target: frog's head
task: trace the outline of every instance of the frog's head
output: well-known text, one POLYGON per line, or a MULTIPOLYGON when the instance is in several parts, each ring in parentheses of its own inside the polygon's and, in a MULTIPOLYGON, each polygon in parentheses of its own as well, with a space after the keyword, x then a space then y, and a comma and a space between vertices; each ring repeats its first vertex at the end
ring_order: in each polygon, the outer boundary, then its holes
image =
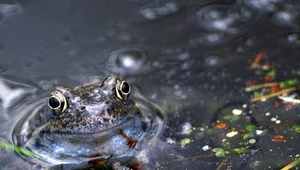
POLYGON ((51 93, 47 103, 49 107, 53 112, 53 119, 47 121, 49 125, 47 129, 52 131, 75 132, 93 132, 110 128, 120 124, 134 115, 136 111, 136 107, 129 97, 131 91, 130 84, 115 75, 111 75, 105 79, 102 83, 90 84, 78 87, 72 89, 60 86, 55 88, 51 93))
POLYGON ((92 83, 77 87, 73 89, 60 86, 53 89, 49 97, 45 106, 42 111, 31 117, 28 128, 27 133, 24 138, 24 147, 32 151, 53 164, 57 164, 87 160, 91 154, 99 154, 103 158, 107 158, 113 155, 117 155, 125 152, 130 148, 127 144, 127 139, 119 133, 121 131, 132 137, 137 138, 144 133, 139 109, 129 97, 131 90, 130 84, 115 75, 109 76, 100 83, 92 83))

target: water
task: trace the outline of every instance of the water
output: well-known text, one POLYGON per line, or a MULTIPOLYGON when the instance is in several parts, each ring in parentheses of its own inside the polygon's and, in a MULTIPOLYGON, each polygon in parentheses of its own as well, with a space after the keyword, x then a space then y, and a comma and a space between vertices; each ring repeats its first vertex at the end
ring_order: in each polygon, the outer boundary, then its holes
MULTIPOLYGON (((226 103, 241 100, 249 105, 251 94, 244 91, 246 80, 257 79, 254 71, 249 68, 256 54, 262 50, 267 51, 266 60, 275 65, 277 75, 275 82, 298 77, 290 72, 299 68, 299 2, 294 0, 286 1, 279 0, 207 1, 136 1, 132 0, 122 1, 90 1, 86 3, 79 1, 50 1, 44 2, 32 0, 28 1, 20 1, 1 2, 0 11, 0 95, 1 101, 0 114, 0 141, 13 143, 12 135, 20 124, 17 123, 20 118, 40 107, 54 86, 61 85, 72 87, 90 82, 99 81, 112 72, 118 74, 134 85, 135 98, 142 98, 166 115, 164 130, 149 147, 137 154, 144 168, 165 169, 216 169, 225 158, 204 156, 211 154, 211 150, 204 151, 202 147, 222 147, 222 141, 231 129, 216 131, 211 135, 206 134, 207 127, 215 112, 226 103), (185 129, 188 125, 196 129, 187 134, 185 129)), ((264 133, 258 139, 250 154, 232 154, 225 163, 223 169, 280 169, 294 160, 299 151, 299 133, 293 132, 291 126, 285 124, 299 124, 298 108, 287 111, 283 108, 273 109, 273 100, 258 104, 252 110, 264 133), (271 142, 275 135, 283 135, 288 142, 271 142), (282 121, 277 125, 272 118, 282 121)), ((14 152, 0 148, 0 169, 30 169, 41 167, 27 161, 14 152)), ((241 119, 236 130, 243 129, 242 125, 247 124, 247 120, 241 119)), ((228 113, 235 108, 244 109, 239 105, 226 108, 228 113)), ((240 146, 236 143, 228 148, 228 151, 240 146)), ((74 168, 76 165, 55 168, 74 168)), ((240 136, 236 136, 236 141, 241 141, 240 136)))

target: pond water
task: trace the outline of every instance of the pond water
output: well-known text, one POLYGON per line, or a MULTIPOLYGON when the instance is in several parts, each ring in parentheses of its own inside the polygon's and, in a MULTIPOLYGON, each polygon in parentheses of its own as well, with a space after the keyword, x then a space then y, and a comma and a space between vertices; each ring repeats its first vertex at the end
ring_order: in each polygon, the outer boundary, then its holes
MULTIPOLYGON (((101 1, 93 0, 87 1, 72 0, 50 1, 28 0, 8 0, 0 2, 0 138, 1 143, 17 144, 16 139, 24 133, 20 129, 23 118, 37 112, 46 104, 47 98, 55 86, 62 85, 70 88, 92 82, 100 82, 113 72, 132 84, 132 99, 144 110, 151 109, 163 115, 163 129, 158 131, 154 139, 149 140, 146 147, 140 149, 133 155, 140 167, 135 169, 279 169, 299 158, 300 144, 299 146, 300 119, 299 108, 294 104, 291 110, 284 106, 274 107, 275 98, 266 101, 250 102, 254 94, 244 91, 248 81, 262 82, 262 78, 265 73, 275 82, 298 78, 300 47, 299 17, 300 0, 239 0, 210 0, 188 1, 149 0, 101 1), (235 115, 238 120, 229 120, 226 127, 222 128, 219 119, 227 119, 223 115, 231 114, 232 110, 243 113, 235 115), (266 63, 264 68, 258 69, 251 66, 257 55, 263 55, 262 62, 266 63)), ((51 166, 42 165, 9 149, 0 147, 0 169, 38 169, 46 167, 56 169, 74 169, 94 165, 86 164, 78 164, 51 166)), ((115 160, 121 164, 127 166, 122 160, 115 160)))

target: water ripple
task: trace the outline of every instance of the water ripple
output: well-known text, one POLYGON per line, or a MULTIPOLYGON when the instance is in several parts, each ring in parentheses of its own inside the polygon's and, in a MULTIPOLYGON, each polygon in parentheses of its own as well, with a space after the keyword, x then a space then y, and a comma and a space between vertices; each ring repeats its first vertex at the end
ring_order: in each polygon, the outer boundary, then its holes
POLYGON ((136 48, 123 48, 125 49, 120 49, 113 51, 108 55, 109 63, 110 68, 112 72, 122 75, 127 74, 131 74, 143 72, 148 70, 149 68, 149 59, 146 53, 136 48))
POLYGON ((145 18, 148 20, 154 20, 159 19, 165 16, 166 16, 179 12, 181 8, 181 5, 177 3, 173 2, 168 2, 166 3, 156 7, 151 7, 145 8, 140 10, 140 14, 145 18))
POLYGON ((30 94, 34 94, 36 91, 38 89, 33 86, 26 84, 18 82, 13 81, 9 79, 1 78, 0 79, 0 90, 1 88, 0 95, 0 110, 5 117, 11 117, 8 115, 12 114, 9 112, 9 108, 11 108, 16 105, 21 101, 27 96, 30 94))
POLYGON ((221 31, 233 33, 237 31, 239 25, 240 26, 241 25, 243 21, 244 21, 249 17, 244 17, 240 11, 236 8, 232 6, 224 5, 207 5, 202 8, 197 12, 196 17, 196 22, 203 28, 209 31, 221 31))
POLYGON ((277 10, 279 6, 284 4, 283 2, 286 0, 243 0, 243 2, 245 5, 250 7, 256 10, 258 10, 262 12, 269 12, 277 10))

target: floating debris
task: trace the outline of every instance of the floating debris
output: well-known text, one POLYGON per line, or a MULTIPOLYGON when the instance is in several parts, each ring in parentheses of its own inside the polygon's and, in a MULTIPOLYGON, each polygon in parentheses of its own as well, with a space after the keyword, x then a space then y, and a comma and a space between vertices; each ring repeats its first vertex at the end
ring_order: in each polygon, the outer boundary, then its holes
POLYGON ((247 125, 246 125, 245 129, 250 132, 253 131, 254 131, 258 128, 254 125, 251 124, 247 125))
POLYGON ((280 170, 288 170, 298 165, 299 163, 300 165, 300 158, 297 159, 283 168, 280 170))
POLYGON ((296 99, 288 97, 283 96, 279 96, 277 97, 285 102, 299 103, 300 103, 300 100, 298 99, 296 99))
POLYGON ((193 128, 191 124, 192 123, 186 122, 182 125, 182 129, 181 133, 183 134, 187 134, 188 135, 194 130, 195 130, 194 126, 193 128))
POLYGON ((256 143, 256 139, 251 139, 248 141, 251 145, 252 144, 256 143))
POLYGON ((233 109, 232 112, 234 115, 241 115, 242 114, 242 110, 240 109, 233 109))
POLYGON ((185 147, 187 145, 191 143, 191 139, 189 138, 185 138, 180 141, 180 145, 181 147, 185 147))
POLYGON ((214 152, 216 156, 219 157, 225 157, 225 154, 229 154, 231 152, 227 151, 223 151, 225 150, 221 148, 213 148, 212 150, 213 154, 214 152))
POLYGON ((166 142, 169 144, 176 144, 176 139, 168 138, 166 138, 166 142))
POLYGON ((300 125, 294 125, 293 128, 295 132, 300 133, 300 125))
POLYGON ((227 123, 222 121, 216 123, 216 128, 220 129, 224 129, 227 125, 227 123))
POLYGON ((21 147, 17 146, 7 143, 0 141, 0 147, 10 150, 12 150, 20 153, 26 156, 38 158, 38 155, 37 155, 30 151, 21 147))
POLYGON ((296 87, 292 87, 287 89, 281 90, 277 92, 262 96, 258 96, 251 99, 251 102, 255 102, 257 101, 264 100, 274 97, 281 95, 285 93, 293 92, 299 89, 296 87))
POLYGON ((231 138, 237 135, 239 133, 237 131, 234 131, 227 133, 226 136, 227 137, 231 138))
POLYGON ((256 134, 258 135, 262 135, 264 132, 264 130, 256 130, 256 134))
POLYGON ((203 152, 204 151, 209 151, 207 150, 212 149, 208 146, 210 145, 206 145, 202 147, 203 152))
POLYGON ((243 147, 239 148, 235 148, 234 151, 239 154, 244 154, 249 153, 249 151, 246 147, 243 147))
POLYGON ((286 142, 288 141, 284 138, 285 137, 281 135, 277 135, 273 137, 272 141, 277 143, 278 142, 286 142))

